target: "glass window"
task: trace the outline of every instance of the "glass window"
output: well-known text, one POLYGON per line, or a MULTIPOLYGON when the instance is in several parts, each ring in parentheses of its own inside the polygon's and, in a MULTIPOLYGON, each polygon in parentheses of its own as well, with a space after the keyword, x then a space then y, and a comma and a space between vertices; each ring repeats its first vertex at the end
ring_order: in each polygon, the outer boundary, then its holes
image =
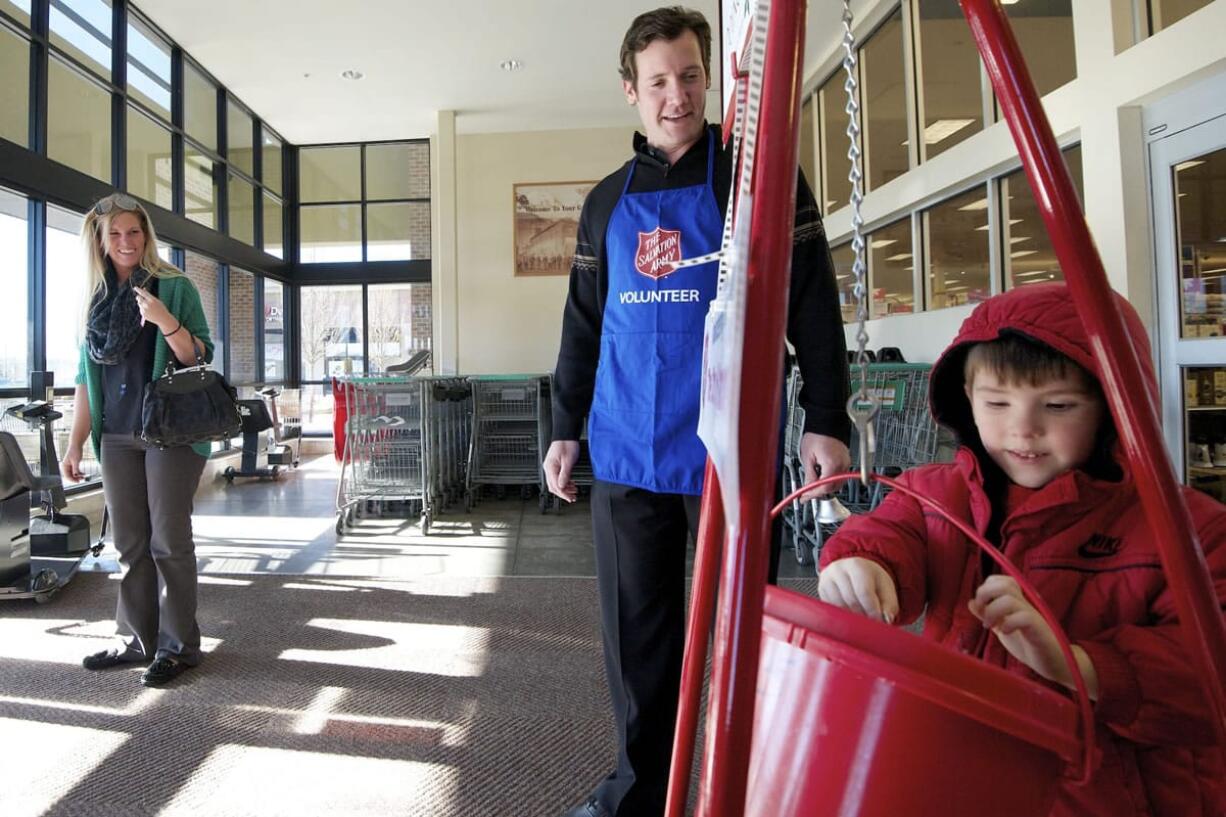
POLYGON ((886 227, 876 230, 868 237, 870 282, 872 295, 871 318, 877 318, 893 314, 911 313, 915 311, 914 267, 911 218, 907 217, 886 227))
POLYGON ((361 204, 345 205, 305 206, 300 207, 301 263, 349 262, 362 260, 361 204))
POLYGON ((0 188, 0 264, 5 271, 5 296, 0 302, 0 387, 24 387, 28 381, 29 363, 28 332, 29 324, 27 283, 28 279, 28 239, 27 198, 0 188))
POLYGON ((367 260, 409 260, 430 258, 430 205, 424 202, 389 204, 372 204, 367 206, 367 260))
POLYGON ((46 310, 47 367, 54 372, 56 384, 66 386, 74 384, 78 368, 80 347, 83 337, 84 319, 89 283, 89 275, 80 237, 84 219, 82 215, 53 205, 47 205, 46 246, 46 285, 48 293, 54 293, 55 308, 46 310))
POLYGON ((218 283, 220 279, 221 269, 219 264, 211 258, 187 249, 184 254, 185 262, 184 272, 196 287, 199 293, 211 337, 216 345, 215 354, 215 361, 219 369, 222 363, 224 351, 219 339, 218 283))
POLYGON ((984 114, 979 53, 957 0, 927 0, 919 5, 919 41, 917 45, 922 85, 922 113, 923 130, 921 160, 932 158, 982 130, 984 114))
POLYGON ((1150 0, 1151 30, 1156 33, 1195 12, 1210 5, 1213 0, 1150 0))
POLYGON ((31 0, 0 0, 0 9, 28 27, 30 22, 31 0))
POLYGON ((218 193, 214 170, 213 162, 201 153, 196 147, 184 141, 184 167, 185 213, 186 217, 205 226, 216 229, 218 224, 217 205, 218 193))
POLYGON ((253 119, 247 112, 232 100, 227 100, 227 157, 231 165, 241 170, 250 176, 254 176, 253 152, 253 119))
POLYGON ((985 187, 980 186, 923 212, 927 251, 929 309, 937 309, 985 300, 991 293, 988 231, 975 229, 985 221, 988 205, 985 187))
POLYGON ((152 29, 129 11, 127 30, 127 88, 129 96, 136 99, 145 105, 154 113, 169 121, 171 117, 171 44, 154 33, 152 29))
POLYGON ((413 143, 370 145, 366 147, 366 196, 368 200, 415 198, 429 197, 430 193, 429 178, 430 173, 428 144, 413 143))
POLYGON ((0 73, 5 79, 0 85, 0 137, 27 148, 29 141, 29 80, 30 42, 4 26, 0 26, 0 73))
POLYGON ((301 202, 354 201, 362 200, 360 146, 353 146, 300 148, 299 155, 300 197, 301 202))
POLYGON ((1039 95, 1043 96, 1077 77, 1071 0, 1045 0, 1038 3, 1015 3, 1003 6, 1039 95))
POLYGON ((799 136, 799 165, 812 191, 817 191, 819 187, 816 171, 816 151, 814 115, 815 111, 815 96, 809 95, 803 103, 801 109, 799 136))
POLYGON ((431 288, 429 284, 405 284, 372 285, 368 289, 368 311, 370 372, 385 371, 388 366, 404 361, 414 352, 431 349, 432 329, 432 313, 431 288))
POLYGON ((280 200, 269 194, 264 194, 263 215, 263 250, 270 255, 284 259, 283 244, 283 207, 280 200))
POLYGON ((209 150, 216 151, 218 126, 217 115, 217 87, 191 64, 185 60, 184 65, 184 99, 185 132, 209 150))
POLYGON ((819 89, 822 173, 823 194, 817 198, 823 202, 823 213, 827 214, 847 204, 851 194, 851 184, 849 180, 850 163, 847 158, 849 143, 846 131, 849 121, 846 112, 846 97, 843 85, 845 74, 839 70, 819 89))
MULTIPOLYGON (((1001 179, 1000 184, 1002 232, 1002 247, 1007 248, 1002 254, 1007 288, 1035 283, 1064 280, 1064 276, 1024 171, 1019 170, 1001 179)), ((1067 165, 1080 200, 1084 200, 1080 146, 1074 146, 1063 153, 1067 165)))
POLYGON ((49 62, 50 70, 48 93, 48 157, 104 181, 111 181, 111 93, 59 59, 52 56, 49 62))
POLYGON ((1226 211, 1221 205, 1226 188, 1222 182, 1226 178, 1226 148, 1178 163, 1173 170, 1176 216, 1176 245, 1178 249, 1181 287, 1181 338, 1226 336, 1226 211))
POLYGON ((229 276, 230 331, 229 336, 230 349, 229 370, 231 382, 238 384, 249 384, 257 382, 255 354, 256 347, 255 300, 256 277, 251 273, 231 266, 229 276))
POLYGON ((855 283, 854 272, 854 264, 855 258, 851 244, 847 243, 832 249, 831 253, 839 294, 839 298, 843 321, 849 323, 857 320, 857 306, 854 290, 855 283))
POLYGON ((262 183, 270 190, 279 194, 282 192, 282 141, 265 129, 262 129, 262 183))
POLYGON ((870 38, 861 49, 860 58, 864 90, 862 94, 863 107, 866 192, 873 190, 907 172, 909 168, 906 96, 903 63, 903 37, 901 11, 896 11, 870 38))
POLYGON ((171 132, 129 105, 127 109, 127 188, 129 192, 168 210, 173 208, 172 185, 172 175, 173 159, 171 151, 171 132))
POLYGON ((108 80, 111 76, 111 52, 113 12, 110 0, 57 0, 51 3, 49 25, 52 44, 72 56, 93 71, 108 80))
POLYGON ((229 234, 234 238, 250 245, 254 245, 254 187, 231 173, 229 179, 228 200, 229 234))
POLYGON ((349 286, 301 287, 301 349, 302 377, 304 381, 319 381, 338 375, 364 372, 362 352, 362 286, 349 286))
POLYGON ((265 383, 284 383, 286 373, 284 348, 285 316, 284 286, 274 279, 263 278, 264 302, 263 342, 264 346, 264 375, 263 379, 265 383))

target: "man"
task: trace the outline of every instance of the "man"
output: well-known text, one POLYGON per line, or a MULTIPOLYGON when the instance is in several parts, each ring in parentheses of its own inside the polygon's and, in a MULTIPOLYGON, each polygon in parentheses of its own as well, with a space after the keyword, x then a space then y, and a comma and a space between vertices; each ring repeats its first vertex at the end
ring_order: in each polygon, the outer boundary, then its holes
MULTIPOLYGON (((711 29, 702 14, 675 6, 641 14, 631 25, 621 46, 621 73, 627 102, 637 107, 646 135, 634 135, 635 158, 594 187, 582 210, 553 390, 553 441, 543 464, 551 492, 570 502, 578 495, 571 478, 585 416, 595 479, 591 499, 606 669, 616 722, 619 749, 617 767, 568 817, 654 817, 664 810, 684 642, 685 543, 696 530, 706 451, 697 436, 704 320, 716 290, 717 263, 674 270, 669 262, 718 250, 732 179, 732 157, 703 117, 710 80, 711 29)), ((833 268, 816 204, 802 177, 797 193, 788 335, 797 352, 805 385, 800 399, 807 416, 801 446, 807 480, 848 467, 847 361, 833 268)))

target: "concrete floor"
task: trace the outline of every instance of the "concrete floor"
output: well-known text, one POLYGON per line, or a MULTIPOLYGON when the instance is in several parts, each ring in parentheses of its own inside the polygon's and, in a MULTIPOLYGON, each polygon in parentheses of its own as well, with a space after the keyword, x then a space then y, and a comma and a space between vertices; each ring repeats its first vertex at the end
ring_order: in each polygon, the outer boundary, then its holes
MULTIPOLYGON (((418 517, 361 519, 341 537, 336 534, 336 490, 339 468, 330 454, 308 459, 276 481, 238 480, 233 486, 218 478, 204 485, 197 495, 193 519, 199 566, 201 574, 242 574, 253 573, 400 578, 438 576, 595 576, 595 568, 587 500, 541 515, 536 496, 521 498, 517 490, 508 490, 506 499, 486 498, 467 514, 461 502, 434 518, 428 535, 421 535, 418 517)), ((80 569, 117 573, 115 552, 110 546, 97 558, 87 558, 80 569)), ((812 567, 799 566, 788 549, 781 560, 781 576, 812 577, 812 567)))

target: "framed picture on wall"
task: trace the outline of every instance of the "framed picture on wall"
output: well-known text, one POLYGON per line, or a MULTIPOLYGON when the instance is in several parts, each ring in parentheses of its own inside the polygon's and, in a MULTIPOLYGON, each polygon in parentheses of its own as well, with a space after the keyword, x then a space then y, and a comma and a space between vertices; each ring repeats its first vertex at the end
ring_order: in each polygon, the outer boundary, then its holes
POLYGON ((575 247, 579 218, 584 200, 596 183, 595 181, 573 181, 569 182, 525 183, 513 185, 514 225, 514 275, 519 276, 568 275, 575 247))

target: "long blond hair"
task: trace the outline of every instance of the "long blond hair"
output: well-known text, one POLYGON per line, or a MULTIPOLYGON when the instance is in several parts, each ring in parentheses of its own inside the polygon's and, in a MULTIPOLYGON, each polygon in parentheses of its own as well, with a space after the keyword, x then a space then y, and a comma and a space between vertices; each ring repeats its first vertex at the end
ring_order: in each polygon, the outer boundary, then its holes
POLYGON ((107 249, 106 244, 110 226, 115 217, 125 213, 135 214, 138 218, 145 237, 145 245, 139 267, 159 279, 184 275, 179 269, 163 261, 158 254, 157 236, 148 213, 138 201, 127 194, 116 192, 101 199, 87 211, 82 228, 81 237, 86 252, 88 271, 88 285, 81 325, 85 324, 89 309, 100 292, 106 294, 107 249))

